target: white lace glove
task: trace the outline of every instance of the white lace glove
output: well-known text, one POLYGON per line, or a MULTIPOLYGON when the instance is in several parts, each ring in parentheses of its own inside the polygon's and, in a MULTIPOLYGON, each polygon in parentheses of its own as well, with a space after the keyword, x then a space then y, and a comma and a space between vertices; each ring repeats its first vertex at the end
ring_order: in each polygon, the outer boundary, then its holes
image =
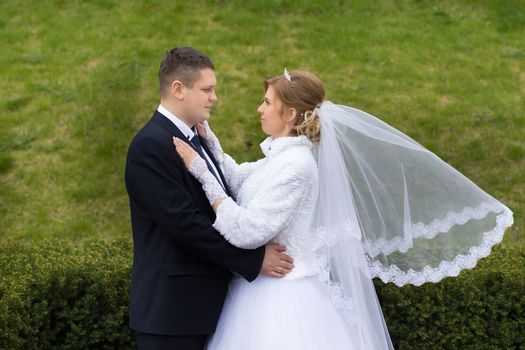
POLYGON ((173 136, 173 142, 179 155, 190 173, 200 182, 207 197, 212 207, 217 199, 226 198, 228 197, 217 178, 210 172, 204 159, 200 157, 198 153, 187 143, 173 136))
POLYGON ((212 207, 215 201, 215 200, 228 197, 220 184, 213 174, 211 173, 206 164, 205 160, 198 156, 193 159, 189 165, 188 170, 202 185, 204 191, 212 207))
POLYGON ((222 168, 222 166, 224 159, 224 153, 220 142, 209 126, 208 121, 204 121, 197 126, 198 131, 201 138, 206 144, 212 153, 214 157, 222 168))

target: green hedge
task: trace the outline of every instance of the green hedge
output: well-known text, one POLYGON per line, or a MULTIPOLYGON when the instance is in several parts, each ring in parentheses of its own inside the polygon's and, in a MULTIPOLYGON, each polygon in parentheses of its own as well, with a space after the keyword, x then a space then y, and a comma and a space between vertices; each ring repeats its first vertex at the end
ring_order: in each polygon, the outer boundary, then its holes
POLYGON ((128 288, 130 272, 132 247, 130 242, 120 242, 110 243, 90 241, 79 243, 65 241, 53 240, 45 242, 8 242, 0 245, 0 348, 12 350, 17 349, 120 349, 135 348, 135 339, 128 327, 128 288))
MULTIPOLYGON (((135 337, 128 327, 128 292, 132 247, 129 241, 108 243, 99 241, 74 242, 54 240, 46 242, 10 241, 0 244, 0 349, 124 349, 135 348, 135 337)), ((438 284, 426 284, 420 287, 409 286, 401 288, 375 281, 384 312, 396 349, 520 349, 525 347, 525 250, 516 248, 511 249, 499 247, 490 257, 481 261, 476 269, 467 271, 456 278, 448 278, 438 284)))
POLYGON ((508 248, 496 247, 492 254, 479 262, 475 269, 463 271, 458 277, 444 279, 438 284, 427 283, 419 287, 409 286, 398 288, 392 282, 386 285, 376 280, 375 285, 392 338, 396 348, 401 350, 412 349, 525 349, 525 250, 521 248, 508 248))

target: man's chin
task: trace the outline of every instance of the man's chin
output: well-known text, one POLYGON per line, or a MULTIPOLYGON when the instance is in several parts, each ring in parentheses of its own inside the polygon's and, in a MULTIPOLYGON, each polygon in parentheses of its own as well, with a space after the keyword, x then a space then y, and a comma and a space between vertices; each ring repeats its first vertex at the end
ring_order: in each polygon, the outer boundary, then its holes
POLYGON ((206 114, 201 116, 201 117, 198 122, 201 122, 206 121, 210 119, 210 114, 209 112, 206 114))

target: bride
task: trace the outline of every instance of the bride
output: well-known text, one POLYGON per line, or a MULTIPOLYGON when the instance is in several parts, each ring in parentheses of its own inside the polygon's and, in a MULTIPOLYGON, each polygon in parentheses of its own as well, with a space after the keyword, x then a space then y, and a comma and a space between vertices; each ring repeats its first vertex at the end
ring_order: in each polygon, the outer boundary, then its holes
POLYGON ((285 70, 284 74, 264 80, 265 96, 258 110, 263 131, 270 136, 260 145, 265 157, 255 162, 239 164, 223 151, 218 140, 206 124, 199 125, 199 134, 220 162, 232 197, 227 195, 202 158, 185 142, 174 138, 176 149, 191 174, 200 181, 217 215, 214 226, 230 243, 241 248, 255 248, 271 241, 283 244, 294 261, 295 268, 287 275, 274 270, 275 278, 260 276, 251 284, 238 277, 231 281, 226 301, 215 333, 209 340, 207 349, 393 349, 372 282, 373 276, 400 285, 436 282, 447 276, 457 275, 461 269, 473 267, 477 260, 489 254, 491 247, 501 241, 504 230, 512 224, 512 212, 419 144, 371 115, 350 107, 335 105, 326 100, 323 83, 311 73, 285 70))

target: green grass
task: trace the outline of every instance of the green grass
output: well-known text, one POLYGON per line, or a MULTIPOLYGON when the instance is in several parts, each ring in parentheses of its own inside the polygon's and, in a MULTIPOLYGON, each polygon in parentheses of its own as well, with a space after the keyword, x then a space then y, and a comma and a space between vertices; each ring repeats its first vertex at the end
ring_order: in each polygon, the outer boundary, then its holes
POLYGON ((0 4, 0 241, 6 238, 93 237, 108 239, 130 235, 129 212, 123 176, 127 146, 135 133, 149 118, 158 103, 156 73, 164 52, 174 46, 191 45, 210 55, 217 67, 219 100, 214 110, 213 125, 226 150, 241 160, 252 160, 261 156, 258 146, 263 137, 255 110, 262 97, 262 80, 269 75, 280 74, 284 67, 312 71, 325 82, 330 100, 369 111, 413 137, 515 211, 515 224, 505 237, 505 245, 525 245, 525 101, 525 3, 521 1, 382 1, 259 1, 23 1, 7 0, 0 4))

